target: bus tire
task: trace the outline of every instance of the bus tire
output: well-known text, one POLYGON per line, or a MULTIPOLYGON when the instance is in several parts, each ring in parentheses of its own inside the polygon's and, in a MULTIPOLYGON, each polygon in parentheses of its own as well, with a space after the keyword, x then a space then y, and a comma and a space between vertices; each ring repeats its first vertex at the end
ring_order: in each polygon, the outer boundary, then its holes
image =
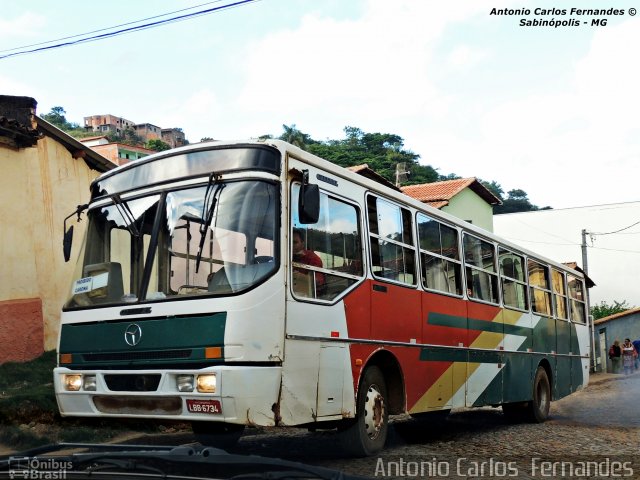
POLYGON ((387 401, 388 401, 386 383, 381 370, 375 366, 370 366, 364 371, 358 391, 356 407, 356 417, 340 435, 344 450, 354 456, 362 457, 374 455, 383 449, 387 439, 389 429, 387 401))
POLYGON ((190 423, 195 437, 198 442, 205 446, 224 449, 230 448, 236 445, 244 430, 245 426, 243 425, 205 421, 194 421, 190 423))
POLYGON ((538 366, 534 379, 533 385, 532 400, 528 403, 527 414, 526 416, 529 421, 533 423, 542 423, 547 420, 549 412, 551 399, 551 391, 550 382, 546 371, 542 366, 538 366))

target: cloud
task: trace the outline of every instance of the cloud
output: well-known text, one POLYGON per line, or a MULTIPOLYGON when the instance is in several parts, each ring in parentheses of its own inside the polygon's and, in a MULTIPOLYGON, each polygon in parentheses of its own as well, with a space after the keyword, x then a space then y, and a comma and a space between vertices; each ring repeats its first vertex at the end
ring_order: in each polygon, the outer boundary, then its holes
MULTIPOLYGON (((12 19, 8 19, 0 18, 0 38, 7 39, 14 37, 19 38, 24 38, 33 37, 38 34, 41 29, 45 26, 47 20, 43 16, 30 12, 26 12, 19 16, 12 19)), ((6 46, 1 49, 5 50, 6 46)), ((16 47, 21 45, 15 45, 16 47)))
POLYGON ((9 77, 0 75, 0 93, 4 95, 25 96, 29 96, 34 98, 37 100, 41 95, 38 89, 32 86, 22 82, 13 79, 9 77))
MULTIPOLYGON (((366 5, 364 16, 356 20, 337 20, 316 14, 305 16, 297 28, 275 32, 252 44, 248 51, 245 62, 246 82, 236 102, 240 108, 254 113, 272 111, 286 118, 294 118, 302 126, 304 118, 344 118, 343 126, 353 119, 392 119, 421 114, 424 110, 435 116, 445 114, 449 107, 449 99, 439 91, 434 82, 434 53, 444 29, 450 22, 473 16, 484 8, 485 2, 464 1, 463 6, 443 7, 433 2, 371 0, 366 5)), ((476 61, 479 53, 466 49, 466 61, 476 61)), ((465 61, 459 50, 457 62, 465 61)))
POLYGON ((488 56, 487 52, 472 48, 467 45, 461 45, 454 49, 448 56, 447 63, 451 68, 463 70, 468 69, 478 64, 488 56))
MULTIPOLYGON (((464 110, 476 116, 472 125, 453 123, 453 115, 442 118, 441 124, 428 128, 412 147, 423 155, 423 162, 446 167, 445 173, 454 172, 463 176, 479 176, 487 180, 496 180, 507 191, 513 188, 524 188, 534 204, 562 207, 637 200, 636 180, 640 173, 640 146, 638 121, 640 98, 636 93, 640 80, 640 62, 629 54, 629 45, 640 44, 640 32, 632 20, 595 31, 586 54, 558 70, 556 83, 518 85, 519 90, 506 91, 501 98, 487 91, 490 102, 469 98, 464 110)), ((561 38, 564 42, 575 41, 572 34, 561 38)), ((551 64, 542 64, 538 68, 549 69, 551 64)), ((461 51, 458 58, 464 58, 468 54, 461 51)))

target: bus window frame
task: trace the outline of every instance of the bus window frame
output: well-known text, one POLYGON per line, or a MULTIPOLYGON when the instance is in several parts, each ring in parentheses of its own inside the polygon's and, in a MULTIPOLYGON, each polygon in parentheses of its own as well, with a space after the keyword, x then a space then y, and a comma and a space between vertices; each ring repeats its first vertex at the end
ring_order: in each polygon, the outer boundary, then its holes
POLYGON ((467 300, 487 305, 496 306, 500 307, 502 304, 502 300, 501 289, 499 280, 499 272, 497 266, 497 243, 467 230, 463 230, 462 233, 461 244, 462 250, 464 277, 463 282, 463 290, 465 293, 465 297, 467 300), (466 235, 473 237, 484 242, 492 245, 493 249, 493 253, 494 273, 490 272, 482 268, 467 263, 466 258, 466 253, 464 243, 464 236, 466 235), (477 270, 486 274, 495 276, 496 282, 496 289, 498 296, 497 302, 490 301, 475 297, 469 295, 467 268, 473 270, 477 270))
POLYGON ((570 311, 569 294, 567 282, 566 277, 566 272, 563 271, 555 267, 549 265, 550 269, 551 283, 551 289, 553 308, 554 318, 558 320, 565 321, 570 321, 570 311), (565 293, 564 295, 555 291, 554 286, 553 278, 554 272, 558 273, 562 276, 565 293), (561 296, 564 300, 565 305, 565 309, 566 319, 558 315, 558 310, 556 306, 556 296, 561 296))
POLYGON ((307 265, 304 268, 315 273, 320 273, 339 276, 356 280, 354 284, 345 289, 338 295, 330 300, 319 298, 300 296, 294 291, 293 284, 293 270, 294 268, 292 259, 293 247, 292 243, 293 239, 294 224, 292 216, 293 209, 291 207, 292 203, 294 185, 301 185, 300 180, 293 180, 289 182, 289 196, 288 200, 289 204, 288 225, 288 238, 286 243, 288 250, 286 254, 287 262, 287 277, 289 285, 288 288, 290 295, 298 302, 329 306, 334 305, 342 300, 344 297, 363 283, 367 277, 366 254, 366 250, 363 240, 363 218, 361 206, 357 201, 327 190, 320 188, 320 195, 325 194, 329 197, 355 208, 357 223, 359 230, 362 270, 360 276, 334 270, 307 265))
MULTIPOLYGON (((532 294, 534 289, 542 292, 546 292, 549 296, 549 301, 550 311, 547 316, 550 318, 556 318, 555 313, 555 305, 553 299, 553 290, 550 273, 551 271, 551 266, 547 262, 543 262, 536 257, 529 256, 527 259, 527 275, 530 292, 530 299, 535 298, 532 294), (529 262, 533 262, 541 266, 546 273, 545 276, 548 289, 543 288, 537 285, 532 284, 531 279, 529 262)), ((530 309, 532 314, 544 316, 546 315, 533 309, 534 302, 530 300, 530 309)))
POLYGON ((457 226, 444 222, 437 218, 423 211, 417 210, 414 218, 416 243, 418 252, 417 257, 418 268, 417 275, 419 278, 419 284, 421 289, 426 292, 440 294, 460 299, 464 298, 464 293, 466 282, 464 276, 464 262, 462 256, 462 246, 461 242, 462 234, 462 229, 457 226), (454 259, 430 252, 422 249, 420 245, 420 237, 418 215, 422 215, 436 222, 440 225, 444 225, 456 231, 457 235, 458 259, 454 259), (428 255, 443 260, 450 261, 459 265, 460 269, 461 294, 457 294, 446 291, 436 289, 428 288, 423 281, 422 268, 422 256, 423 252, 428 255))
POLYGON ((567 280, 567 294, 568 306, 569 308, 567 312, 569 317, 569 321, 581 325, 589 325, 589 313, 587 310, 587 301, 586 301, 588 294, 585 279, 576 275, 572 273, 566 272, 566 275, 574 278, 581 283, 581 290, 584 296, 584 300, 576 299, 572 297, 570 291, 568 277, 567 280), (573 320, 571 310, 571 302, 573 299, 583 305, 583 312, 582 321, 573 320))
MULTIPOLYGON (((368 252, 368 256, 369 272, 375 281, 388 283, 415 290, 421 289, 419 280, 420 272, 418 271, 419 265, 419 260, 417 259, 419 247, 416 246, 417 234, 417 228, 414 221, 416 211, 406 204, 402 204, 395 200, 391 200, 387 197, 380 193, 375 191, 369 191, 365 193, 364 208, 366 212, 366 241, 368 252), (397 280, 376 275, 373 269, 373 251, 371 239, 373 238, 391 243, 402 248, 409 248, 413 250, 413 254, 414 282, 411 284, 397 280), (412 224, 409 229, 412 236, 412 244, 407 244, 389 239, 371 231, 371 218, 369 214, 369 197, 382 200, 400 209, 402 221, 402 209, 406 210, 409 214, 409 218, 412 224)), ((378 219, 376 217, 375 221, 377 226, 378 219)))
POLYGON ((531 312, 530 289, 527 262, 527 256, 519 252, 498 243, 498 254, 497 258, 498 264, 498 273, 500 286, 501 300, 501 304, 504 308, 525 313, 531 312), (524 281, 521 281, 503 274, 502 273, 500 262, 500 256, 501 250, 517 256, 521 258, 523 263, 523 269, 524 281), (525 294, 526 308, 522 309, 509 305, 504 302, 504 284, 502 280, 505 278, 518 284, 525 286, 525 294))

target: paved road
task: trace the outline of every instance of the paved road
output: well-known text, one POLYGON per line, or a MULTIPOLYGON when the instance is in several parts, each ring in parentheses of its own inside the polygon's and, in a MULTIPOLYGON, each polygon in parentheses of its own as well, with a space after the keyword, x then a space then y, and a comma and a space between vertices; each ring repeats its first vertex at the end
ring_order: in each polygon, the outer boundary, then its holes
MULTIPOLYGON (((339 469, 346 472, 377 478, 561 478, 563 473, 565 478, 614 478, 620 472, 619 478, 640 478, 640 373, 628 377, 607 375, 594 376, 588 388, 552 404, 550 420, 544 424, 510 424, 499 409, 487 408, 455 412, 442 422, 415 421, 409 418, 394 419, 394 431, 387 447, 381 456, 363 459, 348 458, 341 452, 334 432, 309 432, 299 429, 269 430, 249 429, 232 451, 240 453, 279 457, 339 469), (577 470, 587 461, 593 462, 588 471, 577 470), (563 472, 560 464, 543 463, 565 461, 563 472)), ((190 435, 182 434, 173 436, 172 441, 185 444, 194 441, 190 435)))

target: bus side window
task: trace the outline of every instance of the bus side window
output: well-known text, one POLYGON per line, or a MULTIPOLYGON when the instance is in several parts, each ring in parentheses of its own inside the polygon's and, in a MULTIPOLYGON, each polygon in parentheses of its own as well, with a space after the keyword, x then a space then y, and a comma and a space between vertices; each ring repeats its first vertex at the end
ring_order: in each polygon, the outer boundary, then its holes
POLYGON ((529 259, 528 263, 529 281, 531 293, 532 312, 548 316, 552 316, 551 291, 549 280, 549 270, 547 266, 533 260, 529 259))
POLYGON ((470 298, 492 303, 499 304, 498 281, 496 267, 496 257, 494 245, 491 243, 466 233, 463 235, 464 256, 466 271, 467 293, 470 298))
POLYGON ((425 288, 462 296, 461 265, 458 243, 458 231, 454 228, 441 223, 423 214, 419 213, 417 217, 421 267, 422 281, 425 288))
POLYGON ((355 206, 333 197, 324 192, 320 192, 320 212, 318 222, 314 224, 302 224, 299 220, 297 208, 297 200, 299 192, 299 184, 292 184, 291 272, 293 294, 297 297, 325 300, 333 300, 357 282, 363 276, 362 249, 359 216, 359 211, 355 206))
POLYGON ((369 222, 369 236, 371 247, 372 272, 374 276, 383 279, 391 280, 409 285, 416 285, 415 264, 415 249, 413 237, 412 220, 410 211, 383 199, 370 195, 367 198, 367 206, 369 222))
POLYGON ((572 321, 580 323, 586 323, 586 307, 584 291, 584 285, 582 280, 572 275, 567 275, 567 280, 569 295, 570 313, 570 317, 572 321))
POLYGON ((528 300, 526 280, 524 265, 524 258, 520 255, 514 253, 499 246, 499 259, 500 273, 504 305, 507 307, 520 310, 528 310, 528 300))

